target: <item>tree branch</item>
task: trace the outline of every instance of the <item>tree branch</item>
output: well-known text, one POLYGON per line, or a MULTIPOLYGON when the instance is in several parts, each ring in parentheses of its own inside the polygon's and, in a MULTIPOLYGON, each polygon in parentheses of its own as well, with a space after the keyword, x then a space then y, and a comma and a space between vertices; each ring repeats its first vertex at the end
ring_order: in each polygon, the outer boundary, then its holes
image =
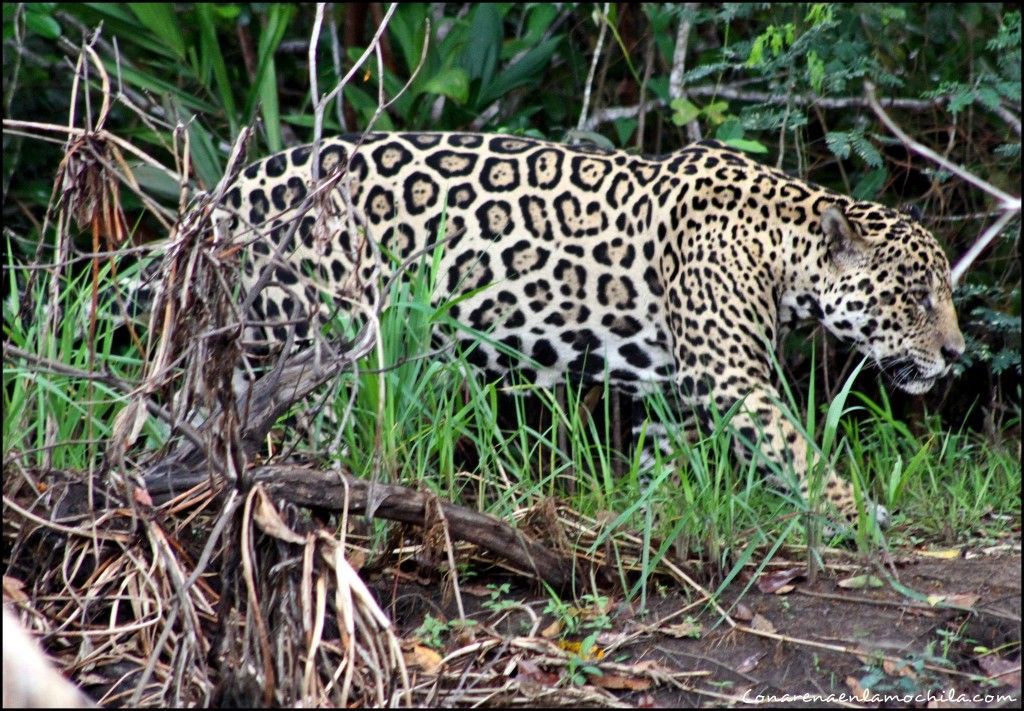
MULTIPOLYGON (((366 515, 370 507, 374 517, 422 526, 427 518, 428 505, 438 502, 452 538, 473 544, 510 562, 515 566, 534 575, 559 590, 568 590, 575 582, 584 580, 573 561, 556 553, 547 545, 533 539, 495 517, 435 499, 429 494, 402 486, 376 483, 333 471, 324 471, 296 465, 264 465, 252 471, 252 484, 262 483, 275 499, 280 498, 299 506, 315 507, 366 515)), ((147 478, 147 487, 154 504, 158 505, 172 498, 176 494, 206 480, 209 476, 203 466, 189 469, 176 467, 157 478, 147 478)))
MULTIPOLYGON (((760 104, 784 105, 790 102, 794 105, 808 106, 813 105, 828 109, 844 109, 854 107, 869 107, 870 103, 863 97, 823 97, 801 94, 788 95, 745 90, 732 86, 704 85, 685 88, 686 95, 692 97, 715 97, 760 104)), ((638 105, 619 107, 609 107, 595 112, 586 122, 584 128, 590 131, 602 124, 622 118, 635 116, 642 111, 649 111, 666 106, 664 100, 656 99, 638 105)), ((941 97, 930 100, 891 97, 878 99, 878 103, 883 107, 907 110, 923 111, 941 107, 947 100, 941 97)), ((1016 126, 1019 133, 1019 119, 1016 126)))
MULTIPOLYGON (((685 62, 688 46, 688 38, 692 27, 692 23, 685 14, 696 9, 696 3, 684 3, 684 14, 680 19, 680 24, 677 31, 676 43, 673 55, 673 62, 669 80, 669 95, 671 99, 686 98, 688 92, 683 86, 683 77, 685 73, 685 62)), ((701 133, 699 124, 695 118, 686 124, 688 138, 695 142, 701 140, 701 133)))
POLYGON ((1009 221, 1021 212, 1021 198, 1010 195, 909 137, 892 119, 881 106, 875 95, 875 86, 870 82, 865 82, 865 98, 869 105, 885 126, 910 150, 924 157, 998 200, 1003 213, 979 238, 960 259, 952 270, 951 279, 954 287, 985 248, 998 236, 1009 221))
POLYGON ((591 98, 592 87, 597 67, 599 61, 608 24, 607 19, 610 3, 605 2, 602 10, 603 16, 599 19, 600 28, 587 80, 584 91, 581 113, 577 125, 577 131, 583 130, 583 127, 588 124, 587 115, 591 98))

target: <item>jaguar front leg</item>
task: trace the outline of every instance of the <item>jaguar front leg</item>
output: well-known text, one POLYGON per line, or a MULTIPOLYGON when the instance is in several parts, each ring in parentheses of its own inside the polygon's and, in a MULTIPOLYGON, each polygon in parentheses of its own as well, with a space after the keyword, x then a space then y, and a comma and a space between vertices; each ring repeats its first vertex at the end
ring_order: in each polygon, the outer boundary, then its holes
MULTIPOLYGON (((737 433, 735 448, 742 459, 757 462, 762 455, 770 464, 761 463, 761 468, 769 472, 769 478, 785 485, 789 483, 773 471, 785 472, 791 468, 799 494, 804 501, 808 500, 810 484, 809 473, 816 462, 808 460, 808 442, 776 404, 779 395, 773 389, 761 387, 752 390, 745 396, 730 396, 717 392, 714 399, 720 410, 725 411, 723 405, 742 400, 740 408, 731 420, 731 425, 737 433), (753 452, 752 448, 760 449, 760 454, 753 452)), ((849 524, 857 522, 858 512, 853 485, 839 476, 829 467, 823 483, 823 494, 828 504, 849 524)), ((869 498, 865 498, 865 504, 881 529, 888 526, 891 517, 885 507, 873 503, 869 498)))

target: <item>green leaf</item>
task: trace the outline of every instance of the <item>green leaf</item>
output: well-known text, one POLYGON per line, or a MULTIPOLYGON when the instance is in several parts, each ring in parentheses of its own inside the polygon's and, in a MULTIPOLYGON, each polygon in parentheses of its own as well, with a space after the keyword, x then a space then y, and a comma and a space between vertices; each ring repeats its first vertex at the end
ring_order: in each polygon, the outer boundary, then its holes
POLYGON ((268 148, 273 152, 281 150, 283 146, 281 131, 277 85, 277 77, 274 55, 294 12, 294 7, 282 4, 274 4, 269 6, 263 30, 260 34, 257 50, 258 63, 255 77, 246 102, 244 116, 251 117, 257 101, 259 101, 267 135, 268 148))
POLYGON ((701 109, 686 98, 681 97, 672 101, 670 105, 674 112, 672 118, 673 123, 678 126, 682 126, 697 118, 701 114, 701 109))
MULTIPOLYGON (((152 197, 158 197, 171 203, 176 203, 180 196, 180 188, 177 182, 164 171, 146 163, 132 163, 132 173, 139 186, 143 188, 146 194, 152 197)), ((193 155, 197 152, 193 149, 193 155)))
POLYGON ((169 82, 155 77, 150 74, 139 71, 125 64, 118 67, 113 59, 104 60, 104 65, 110 74, 119 71, 123 80, 132 85, 179 102, 182 106, 199 113, 212 114, 218 112, 218 107, 212 103, 204 101, 169 82))
POLYGON ((811 50, 807 54, 808 76, 810 85, 816 93, 821 93, 822 86, 825 74, 825 66, 823 60, 821 60, 815 51, 811 50))
POLYGON ((477 107, 481 108, 518 87, 529 84, 534 85, 539 82, 541 72, 547 64, 558 45, 563 40, 560 35, 551 38, 529 51, 488 84, 482 82, 482 87, 476 103, 477 107))
POLYGON ((749 139, 734 138, 723 141, 724 143, 739 150, 747 152, 763 154, 768 152, 768 148, 758 141, 749 139))
POLYGON ((827 133, 825 137, 826 143, 829 148, 834 155, 841 159, 845 159, 849 158, 851 147, 849 133, 840 131, 832 131, 827 133))
POLYGON ((706 105, 703 109, 704 115, 714 124, 719 124, 726 120, 726 114, 729 109, 729 105, 727 101, 717 101, 706 105))
POLYGON ((410 73, 415 69, 422 51, 422 46, 425 39, 425 22, 428 12, 428 5, 419 3, 400 3, 388 27, 391 37, 399 47, 405 61, 407 69, 410 73))
POLYGON ((59 24, 49 14, 34 10, 35 6, 30 4, 26 9, 25 18, 26 28, 31 32, 47 39, 56 39, 61 36, 61 29, 59 24))
POLYGON ((530 10, 526 25, 526 32, 522 39, 529 44, 533 45, 540 41, 544 33, 550 26, 556 17, 558 12, 554 4, 546 3, 540 3, 533 6, 530 10))
POLYGON ((999 94, 994 88, 987 86, 981 86, 976 92, 976 99, 987 108, 992 109, 996 109, 1000 106, 1001 100, 999 94))
POLYGON ((760 35, 755 39, 746 62, 746 67, 755 67, 761 64, 763 60, 764 45, 767 39, 765 35, 760 35))
POLYGON ((879 194, 885 183, 888 177, 888 170, 883 166, 867 173, 861 178, 853 189, 852 193, 853 197, 859 200, 872 200, 879 194))
MULTIPOLYGON (((366 91, 350 82, 344 89, 344 97, 360 115, 358 126, 366 126, 374 114, 377 106, 376 96, 371 97, 366 91)), ((388 113, 384 112, 378 118, 374 128, 385 131, 394 130, 394 124, 388 113)))
POLYGON ((855 152, 870 166, 874 168, 878 168, 884 166, 884 160, 878 150, 863 135, 857 134, 851 135, 851 141, 855 152))
POLYGON ((144 26, 160 39, 174 54, 178 59, 184 59, 186 52, 186 44, 178 23, 172 4, 166 3, 129 3, 128 6, 144 26))
POLYGON ((949 108, 950 112, 955 114, 967 107, 974 101, 974 92, 970 90, 962 90, 954 94, 950 99, 949 108))
POLYGON ((219 155, 211 135, 198 121, 191 121, 188 127, 190 142, 190 150, 192 161, 203 187, 208 190, 215 186, 223 174, 223 169, 220 163, 219 155))
POLYGON ((500 52, 502 40, 502 22, 497 6, 489 3, 476 5, 470 24, 469 44, 463 57, 462 65, 472 79, 481 79, 481 87, 489 84, 494 73, 500 52))
POLYGON ((428 93, 444 95, 463 105, 468 101, 469 93, 469 75, 464 69, 458 67, 444 70, 427 80, 423 86, 423 91, 428 93))
POLYGON ((623 118, 612 122, 617 135, 619 146, 625 146, 630 140, 637 128, 639 122, 634 118, 623 118))
MULTIPOLYGON (((216 33, 213 14, 215 10, 213 5, 200 3, 195 6, 196 19, 199 31, 199 42, 200 62, 202 67, 208 67, 212 70, 221 102, 229 123, 231 137, 237 136, 240 129, 238 117, 231 84, 229 79, 225 62, 216 33)), ((203 68, 201 72, 205 80, 207 70, 203 68)))
POLYGON ((715 134, 716 139, 726 142, 734 140, 742 139, 744 131, 742 124, 737 118, 731 118, 721 123, 715 134))

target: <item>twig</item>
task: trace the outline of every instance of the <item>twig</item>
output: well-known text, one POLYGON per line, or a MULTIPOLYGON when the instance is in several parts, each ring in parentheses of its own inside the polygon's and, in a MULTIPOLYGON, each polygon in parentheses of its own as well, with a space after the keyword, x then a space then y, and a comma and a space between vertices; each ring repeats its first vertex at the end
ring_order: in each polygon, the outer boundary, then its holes
MULTIPOLYGON (((735 86, 701 85, 686 87, 686 95, 696 97, 716 97, 758 104, 785 105, 788 101, 794 105, 807 106, 814 105, 826 109, 844 109, 871 106, 864 97, 823 97, 815 95, 801 94, 788 95, 775 93, 744 90, 735 86)), ((585 121, 584 130, 592 130, 602 124, 666 106, 666 102, 659 98, 631 106, 608 107, 595 112, 585 121)), ((877 100, 882 107, 914 111, 926 111, 941 107, 948 101, 944 97, 928 100, 913 99, 898 97, 884 97, 877 100)), ((995 112, 1019 130, 1019 121, 1004 110, 995 112)))
MULTIPOLYGON (((588 122, 587 119, 591 97, 592 87, 600 57, 608 25, 607 21, 599 21, 600 28, 587 80, 585 87, 580 117, 577 124, 577 131, 583 131, 588 122)), ((610 3, 606 2, 603 7, 602 13, 606 19, 610 7, 610 3)))
POLYGON ((1021 198, 1010 195, 909 137, 892 119, 881 106, 875 95, 875 85, 870 82, 865 82, 865 100, 886 127, 910 150, 932 161, 944 169, 992 196, 998 200, 1003 213, 982 235, 960 259, 952 271, 952 282, 954 287, 984 249, 997 237, 1008 222, 1021 211, 1021 198))
MULTIPOLYGON (((688 93, 683 86, 683 79, 685 72, 685 62, 688 46, 688 39, 692 26, 688 14, 697 8, 697 3, 684 3, 676 38, 676 43, 673 55, 673 62, 669 80, 669 95, 671 99, 686 98, 688 93)), ((701 133, 699 124, 695 118, 688 122, 686 126, 688 139, 695 142, 701 140, 701 133)), ((640 114, 647 113, 641 110, 640 114)))
POLYGON ((1011 111, 1000 105, 997 105, 990 108, 994 113, 1010 125, 1011 129, 1020 137, 1022 133, 1021 120, 1018 116, 1014 115, 1011 111))
POLYGON ((1021 199, 1008 194, 952 162, 947 160, 931 149, 910 138, 891 118, 885 111, 875 96, 875 86, 870 82, 865 82, 865 96, 868 104, 886 127, 910 149, 916 153, 934 162, 943 168, 991 195, 1001 201, 1003 210, 1012 209, 1019 211, 1021 206, 1021 199))
MULTIPOLYGON (((181 180, 181 176, 176 172, 169 169, 124 139, 100 128, 94 132, 88 129, 56 124, 10 119, 4 118, 3 123, 4 131, 21 128, 27 130, 32 129, 65 134, 69 137, 82 137, 88 134, 95 134, 98 139, 111 142, 123 150, 135 156, 148 165, 164 173, 172 180, 177 183, 181 180)), ((172 214, 168 210, 165 214, 172 214)))
MULTIPOLYGON (((820 642, 814 640, 795 637, 779 633, 756 629, 746 625, 736 625, 735 629, 757 636, 781 642, 787 642, 799 645, 860 657, 864 655, 864 650, 842 645, 820 642)), ((944 674, 970 678, 975 675, 966 672, 962 672, 924 662, 923 668, 944 674)), ((889 654, 881 653, 877 655, 883 660, 899 664, 905 663, 904 659, 889 654)))
MULTIPOLYGON (((313 94, 315 119, 314 124, 314 146, 319 146, 322 130, 322 119, 324 108, 348 83, 378 45, 381 37, 397 7, 397 3, 392 3, 366 49, 345 75, 328 94, 321 98, 313 94)), ((316 41, 318 32, 311 37, 310 54, 311 69, 316 67, 315 61, 316 41)), ((313 183, 317 181, 318 160, 312 162, 313 176, 313 183)), ((317 15, 318 21, 322 21, 322 2, 318 6, 317 15)), ((316 85, 311 76, 311 90, 315 90, 316 85)), ((379 82, 383 83, 383 79, 379 76, 379 82)))
POLYGON ((954 288, 960 280, 984 249, 996 238, 1011 219, 1019 215, 1020 210, 1019 205, 1016 210, 1006 210, 975 242, 961 257, 951 271, 951 278, 954 288))

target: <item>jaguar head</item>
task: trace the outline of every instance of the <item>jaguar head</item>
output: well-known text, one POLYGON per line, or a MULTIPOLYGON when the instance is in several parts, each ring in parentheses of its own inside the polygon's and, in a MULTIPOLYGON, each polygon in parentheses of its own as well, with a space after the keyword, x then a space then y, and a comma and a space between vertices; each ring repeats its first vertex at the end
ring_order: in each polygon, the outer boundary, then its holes
POLYGON ((818 218, 826 244, 827 275, 819 296, 823 323, 831 332, 872 359, 897 387, 914 394, 926 392, 963 354, 965 347, 953 303, 949 263, 935 238, 911 216, 873 203, 857 202, 843 206, 829 205, 818 218))

